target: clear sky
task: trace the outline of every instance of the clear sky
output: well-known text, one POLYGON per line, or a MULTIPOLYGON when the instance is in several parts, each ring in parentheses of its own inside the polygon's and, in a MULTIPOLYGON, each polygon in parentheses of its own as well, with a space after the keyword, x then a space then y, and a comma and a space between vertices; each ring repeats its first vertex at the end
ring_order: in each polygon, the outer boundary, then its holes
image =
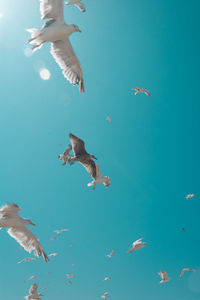
POLYGON ((199 172, 200 168, 199 115, 199 75, 200 63, 199 22, 200 0, 173 0, 95 1, 85 0, 87 12, 83 14, 75 7, 64 7, 66 22, 77 24, 83 32, 71 35, 72 45, 82 65, 85 82, 85 94, 80 94, 78 88, 68 83, 49 52, 49 45, 44 46, 30 57, 26 57, 29 35, 24 29, 33 27, 40 28, 39 0, 0 0, 0 51, 1 55, 0 72, 0 133, 1 139, 0 156, 1 206, 7 202, 15 202, 23 208, 20 215, 31 219, 38 226, 30 228, 39 238, 47 254, 57 251, 58 255, 47 264, 41 259, 25 264, 16 263, 29 255, 24 250, 18 251, 19 245, 3 229, 0 233, 1 254, 0 259, 0 300, 20 300, 27 294, 31 284, 37 282, 40 289, 46 286, 43 299, 51 300, 78 299, 96 300, 107 290, 112 300, 143 300, 200 300, 200 214, 199 172), (63 167, 57 155, 63 153, 69 142, 68 136, 70 132, 85 140, 88 152, 96 155, 103 175, 109 175, 112 185, 107 189, 102 185, 97 186, 95 191, 87 187, 90 177, 80 164, 63 167), (143 237, 148 246, 130 255, 127 251, 133 241, 143 237), (148 88, 152 96, 141 95, 135 96, 131 88, 137 86, 148 88), (160 286, 158 273, 161 269, 167 271, 172 280, 160 286), (53 229, 71 228, 52 243, 48 241, 53 235, 53 229), (50 79, 45 81, 40 78, 38 70, 44 66, 52 73, 50 79), (195 267, 199 272, 185 274, 182 281, 179 277, 182 267, 195 267), (71 273, 75 275, 72 285, 67 284, 66 273, 71 273), (112 259, 105 257, 113 248, 117 251, 112 259), (185 196, 194 192, 195 198, 186 201, 185 196), (106 120, 108 114, 114 120, 110 125, 106 120), (111 281, 103 282, 104 276, 111 276, 111 281), (26 280, 33 275, 37 277, 34 282, 26 280))

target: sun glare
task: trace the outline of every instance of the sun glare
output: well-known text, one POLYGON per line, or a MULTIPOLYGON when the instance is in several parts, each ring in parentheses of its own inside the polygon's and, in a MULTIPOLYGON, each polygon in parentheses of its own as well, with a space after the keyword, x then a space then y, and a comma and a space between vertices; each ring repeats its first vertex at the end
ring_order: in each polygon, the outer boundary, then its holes
POLYGON ((44 68, 42 69, 40 69, 39 72, 41 79, 45 80, 49 80, 51 75, 50 71, 48 69, 44 68))

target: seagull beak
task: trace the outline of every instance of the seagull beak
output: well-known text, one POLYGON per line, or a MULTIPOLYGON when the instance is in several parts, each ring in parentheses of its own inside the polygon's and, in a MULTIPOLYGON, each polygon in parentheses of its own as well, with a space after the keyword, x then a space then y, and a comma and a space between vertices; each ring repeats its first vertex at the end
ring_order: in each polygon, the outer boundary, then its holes
POLYGON ((82 31, 80 29, 76 29, 78 30, 76 31, 81 33, 82 31))

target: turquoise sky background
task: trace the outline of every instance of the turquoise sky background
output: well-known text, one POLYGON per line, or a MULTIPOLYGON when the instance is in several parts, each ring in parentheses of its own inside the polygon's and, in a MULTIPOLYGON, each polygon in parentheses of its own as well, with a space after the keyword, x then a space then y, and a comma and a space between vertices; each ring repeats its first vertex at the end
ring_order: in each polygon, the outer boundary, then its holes
POLYGON ((71 35, 72 45, 82 65, 85 82, 85 94, 80 94, 78 88, 71 85, 65 80, 59 68, 49 52, 49 45, 44 46, 30 57, 23 55, 30 35, 24 29, 33 27, 40 28, 39 0, 0 0, 0 47, 1 51, 0 88, 0 133, 1 139, 0 156, 1 206, 7 202, 15 202, 24 209, 19 214, 30 219, 38 225, 31 229, 39 238, 47 254, 58 251, 58 256, 45 265, 43 259, 19 265, 18 261, 28 256, 24 250, 18 251, 19 245, 3 229, 0 233, 1 254, 0 259, 0 300, 20 300, 27 294, 31 283, 39 283, 39 290, 46 286, 43 300, 83 299, 90 300, 99 299, 104 292, 109 291, 110 299, 143 300, 200 300, 200 221, 199 217, 200 205, 199 174, 200 167, 199 116, 199 74, 200 64, 199 19, 200 1, 171 0, 97 1, 85 0, 87 12, 83 14, 73 6, 64 8, 66 22, 77 24, 83 32, 71 35), (57 155, 63 153, 69 142, 68 136, 70 132, 85 140, 87 150, 98 158, 102 174, 111 177, 111 186, 106 190, 102 184, 94 191, 86 186, 92 180, 83 167, 77 164, 63 167, 57 155), (149 246, 130 255, 127 251, 133 242, 142 236, 149 246), (150 98, 143 94, 135 96, 131 89, 136 86, 147 88, 152 93, 150 98), (66 232, 53 242, 48 241, 53 235, 52 230, 70 227, 70 232, 66 232), (164 269, 173 280, 160 286, 160 278, 157 273, 164 269), (38 71, 43 66, 51 71, 51 78, 47 81, 41 80, 38 71), (186 273, 181 281, 179 277, 182 267, 192 267, 198 269, 198 273, 186 273), (75 275, 72 285, 67 284, 66 273, 71 273, 75 275), (105 257, 113 248, 117 251, 112 259, 105 257), (197 196, 189 200, 184 199, 190 192, 197 196), (105 119, 108 114, 114 119, 110 125, 105 119), (33 281, 26 281, 32 274, 38 277, 33 281), (103 282, 104 276, 111 276, 111 281, 103 282), (186 233, 182 232, 181 227, 185 227, 186 233))

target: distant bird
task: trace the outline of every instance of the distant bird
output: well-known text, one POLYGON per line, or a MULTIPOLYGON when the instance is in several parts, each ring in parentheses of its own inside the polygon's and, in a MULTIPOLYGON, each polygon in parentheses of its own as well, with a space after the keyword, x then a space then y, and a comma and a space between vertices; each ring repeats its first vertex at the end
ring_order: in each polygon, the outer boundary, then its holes
POLYGON ((143 238, 141 238, 139 239, 134 242, 133 242, 132 246, 129 250, 130 254, 131 253, 136 250, 140 249, 146 246, 148 244, 143 242, 142 243, 143 238))
POLYGON ((71 154, 70 156, 69 152, 72 150, 72 146, 69 144, 67 148, 63 154, 58 155, 58 158, 63 160, 62 166, 63 164, 63 166, 67 164, 72 156, 71 154))
POLYGON ((52 241, 56 239, 59 235, 60 234, 58 234, 54 235, 51 239, 50 237, 49 241, 52 241))
POLYGON ((64 229, 60 230, 54 230, 53 232, 57 233, 59 235, 63 232, 69 231, 69 229, 64 229))
POLYGON ((106 120, 107 120, 111 123, 112 122, 112 118, 109 116, 107 116, 106 120))
POLYGON ((44 296, 40 293, 39 295, 37 291, 38 286, 37 284, 33 284, 29 290, 29 295, 24 298, 27 300, 32 300, 30 299, 35 300, 41 300, 41 298, 39 297, 44 296))
POLYGON ((30 44, 36 44, 32 46, 33 51, 35 51, 40 48, 41 48, 44 43, 49 42, 51 43, 51 53, 58 64, 63 71, 63 74, 70 83, 74 85, 79 84, 79 88, 80 92, 84 92, 84 83, 81 65, 74 51, 68 38, 73 32, 82 32, 76 25, 72 24, 68 25, 64 22, 63 7, 63 0, 40 0, 40 5, 41 19, 47 20, 42 29, 39 30, 34 28, 28 29, 26 30, 31 33, 31 38, 29 41, 30 44))
POLYGON ((25 258, 17 263, 18 264, 22 263, 23 262, 28 262, 32 260, 36 260, 36 258, 34 257, 28 257, 30 258, 25 258))
POLYGON ((183 226, 182 231, 185 232, 185 228, 183 226))
POLYGON ((182 278, 184 274, 184 272, 189 271, 197 272, 195 269, 191 268, 186 268, 182 269, 182 271, 180 275, 180 278, 182 278))
POLYGON ((74 278, 76 276, 72 274, 66 274, 67 278, 70 279, 74 278))
POLYGON ((73 4, 77 7, 83 12, 87 11, 85 9, 85 8, 84 4, 79 0, 69 0, 71 1, 64 3, 67 5, 73 4))
POLYGON ((32 276, 27 280, 32 280, 36 278, 36 276, 32 276))
POLYGON ((47 256, 51 257, 55 257, 59 254, 55 253, 51 253, 53 254, 50 254, 47 256))
POLYGON ((186 199, 189 199, 195 197, 195 194, 188 194, 186 197, 186 199))
POLYGON ((115 250, 113 249, 111 253, 105 256, 109 257, 107 258, 112 258, 114 254, 115 250))
POLYGON ((161 271, 157 274, 159 274, 162 280, 159 282, 161 283, 167 282, 168 281, 172 279, 167 277, 167 272, 163 271, 161 271))
POLYGON ((105 300, 106 300, 108 296, 108 292, 106 292, 100 297, 103 298, 105 300))
POLYGON ((8 230, 8 234, 12 237, 17 240, 17 241, 26 251, 30 253, 34 250, 34 255, 38 257, 42 255, 46 263, 49 260, 40 243, 36 236, 26 228, 26 225, 36 225, 30 220, 19 217, 18 213, 21 209, 18 205, 14 204, 6 204, 0 208, 0 228, 5 227, 9 228, 8 230))
POLYGON ((150 94, 148 90, 143 88, 135 87, 137 88, 133 88, 131 89, 136 91, 135 94, 136 95, 140 93, 144 93, 148 96, 150 96, 150 94))
POLYGON ((105 277, 104 280, 105 281, 111 280, 111 277, 105 277))
POLYGON ((69 137, 72 144, 72 148, 75 156, 70 159, 70 163, 73 162, 77 161, 84 166, 87 171, 92 177, 95 180, 87 185, 90 186, 94 185, 93 186, 93 191, 95 188, 96 184, 100 184, 102 183, 107 187, 109 186, 111 181, 109 177, 107 176, 103 177, 100 172, 99 166, 91 159, 98 159, 93 155, 87 153, 85 149, 85 145, 84 141, 74 135, 70 133, 69 137))

